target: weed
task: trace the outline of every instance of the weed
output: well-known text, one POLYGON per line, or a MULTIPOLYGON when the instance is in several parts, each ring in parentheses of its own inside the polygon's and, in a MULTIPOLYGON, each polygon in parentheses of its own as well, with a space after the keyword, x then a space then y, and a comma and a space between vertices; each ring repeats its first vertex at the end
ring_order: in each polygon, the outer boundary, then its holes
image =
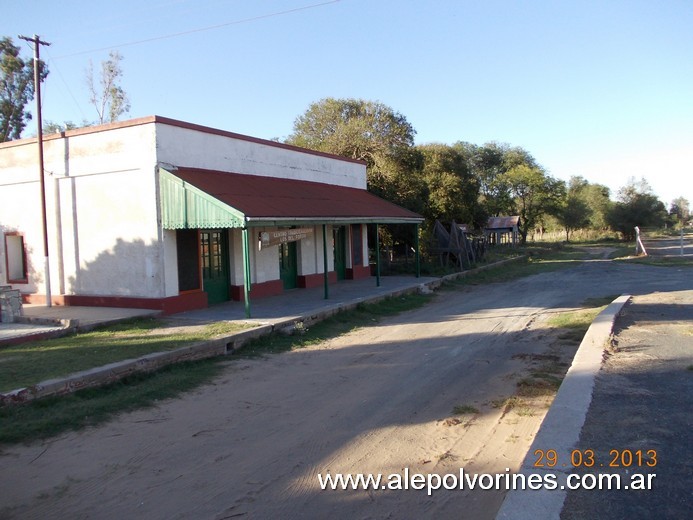
POLYGON ((478 408, 470 405, 457 405, 453 407, 452 413, 455 415, 476 414, 480 413, 479 412, 478 408))

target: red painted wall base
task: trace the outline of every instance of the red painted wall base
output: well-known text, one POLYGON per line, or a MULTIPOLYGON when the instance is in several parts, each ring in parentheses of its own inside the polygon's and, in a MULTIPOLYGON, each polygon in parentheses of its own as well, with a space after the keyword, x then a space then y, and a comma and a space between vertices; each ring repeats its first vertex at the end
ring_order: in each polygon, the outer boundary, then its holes
MULTIPOLYGON (((84 306, 130 308, 139 308, 160 310, 165 314, 171 314, 190 310, 208 308, 207 294, 201 290, 165 298, 153 298, 110 296, 68 295, 52 296, 51 301, 54 306, 84 306)), ((46 300, 45 295, 26 294, 22 295, 24 303, 37 304, 45 304, 46 300)))
POLYGON ((360 279, 367 278, 371 276, 371 270, 370 266, 355 266, 352 268, 346 268, 346 279, 360 279))
MULTIPOLYGON (((281 280, 273 280, 267 282, 251 284, 250 298, 253 299, 279 295, 283 293, 283 284, 281 280)), ((242 285, 231 285, 231 296, 233 300, 244 302, 244 290, 242 285)))
MULTIPOLYGON (((308 288, 319 287, 324 285, 324 273, 316 273, 318 274, 303 275, 299 275, 297 280, 299 288, 308 288)), ((328 283, 331 284, 337 283, 337 275, 336 271, 331 271, 333 272, 328 272, 328 283)))

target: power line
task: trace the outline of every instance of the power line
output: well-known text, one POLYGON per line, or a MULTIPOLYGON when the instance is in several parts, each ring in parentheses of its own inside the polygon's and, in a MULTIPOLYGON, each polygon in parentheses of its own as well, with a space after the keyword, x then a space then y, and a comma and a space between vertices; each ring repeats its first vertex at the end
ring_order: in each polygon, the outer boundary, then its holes
POLYGON ((81 104, 77 100, 75 96, 69 86, 56 62, 54 57, 50 55, 50 53, 47 49, 47 53, 51 62, 51 70, 55 70, 60 78, 60 79, 63 84, 69 95, 72 99, 81 115, 83 120, 87 120, 85 113, 82 109, 81 104))
POLYGON ((339 2, 341 0, 332 0, 324 2, 318 3, 287 10, 275 12, 263 15, 228 22, 180 32, 154 37, 98 48, 88 50, 66 55, 54 57, 53 60, 77 56, 111 49, 115 47, 121 48, 122 47, 132 46, 161 40, 174 38, 187 35, 221 28, 260 20, 284 15, 311 9, 339 2))

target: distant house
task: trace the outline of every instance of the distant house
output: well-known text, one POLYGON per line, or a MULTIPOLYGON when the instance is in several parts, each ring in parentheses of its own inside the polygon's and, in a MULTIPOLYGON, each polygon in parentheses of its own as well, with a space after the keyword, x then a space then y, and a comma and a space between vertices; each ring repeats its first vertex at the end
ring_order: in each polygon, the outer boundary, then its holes
POLYGON ((497 217, 490 217, 484 230, 485 235, 489 244, 494 244, 498 245, 505 244, 509 244, 514 247, 518 244, 519 230, 519 216, 499 216, 497 217))
POLYGON ((278 294, 286 291, 370 276, 366 224, 404 223, 418 225, 424 218, 366 192, 366 163, 166 118, 155 116, 76 130, 44 137, 46 212, 50 273, 50 292, 46 284, 36 138, 0 143, 0 283, 20 290, 25 302, 45 303, 48 291, 55 305, 102 305, 160 309, 167 313, 205 307, 212 303, 278 294))

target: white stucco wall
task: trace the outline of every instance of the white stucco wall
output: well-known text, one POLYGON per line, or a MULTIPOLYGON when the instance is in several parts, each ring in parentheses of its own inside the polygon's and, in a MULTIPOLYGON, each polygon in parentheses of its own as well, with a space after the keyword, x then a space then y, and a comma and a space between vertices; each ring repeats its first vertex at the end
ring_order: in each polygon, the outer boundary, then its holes
MULTIPOLYGON (((182 123, 156 122, 155 117, 71 132, 64 136, 46 136, 44 143, 45 179, 52 294, 160 298, 178 295, 176 231, 162 230, 157 219, 158 211, 156 167, 159 163, 319 182, 366 189, 366 169, 364 164, 285 148, 268 142, 210 131, 182 123)), ((0 232, 19 232, 24 236, 29 282, 13 286, 25 293, 45 294, 43 241, 36 142, 32 139, 0 144, 0 232)), ((254 284, 280 279, 277 246, 258 251, 256 233, 273 228, 253 228, 250 237, 251 278, 254 284)), ((297 244, 298 275, 323 273, 322 226, 315 226, 313 236, 297 244)), ((243 285, 241 230, 229 230, 231 284, 243 285)), ((0 233, 0 283, 7 284, 5 243, 0 233)), ((328 225, 328 271, 334 271, 332 227, 328 225)), ((367 240, 364 226, 364 261, 367 266, 367 240)))
POLYGON ((364 164, 283 148, 272 144, 213 134, 198 130, 157 122, 157 152, 159 161, 173 165, 231 172, 236 173, 328 183, 335 185, 366 189, 366 168, 364 164))
MULTIPOLYGON (((51 287, 51 294, 111 295, 155 298, 164 296, 163 263, 163 249, 157 224, 154 125, 138 125, 118 129, 46 139, 44 143, 45 180, 51 287)), ((30 282, 15 286, 26 293, 46 294, 43 271, 44 262, 39 181, 37 166, 37 145, 32 140, 0 146, 0 222, 3 228, 25 233, 30 282)))

